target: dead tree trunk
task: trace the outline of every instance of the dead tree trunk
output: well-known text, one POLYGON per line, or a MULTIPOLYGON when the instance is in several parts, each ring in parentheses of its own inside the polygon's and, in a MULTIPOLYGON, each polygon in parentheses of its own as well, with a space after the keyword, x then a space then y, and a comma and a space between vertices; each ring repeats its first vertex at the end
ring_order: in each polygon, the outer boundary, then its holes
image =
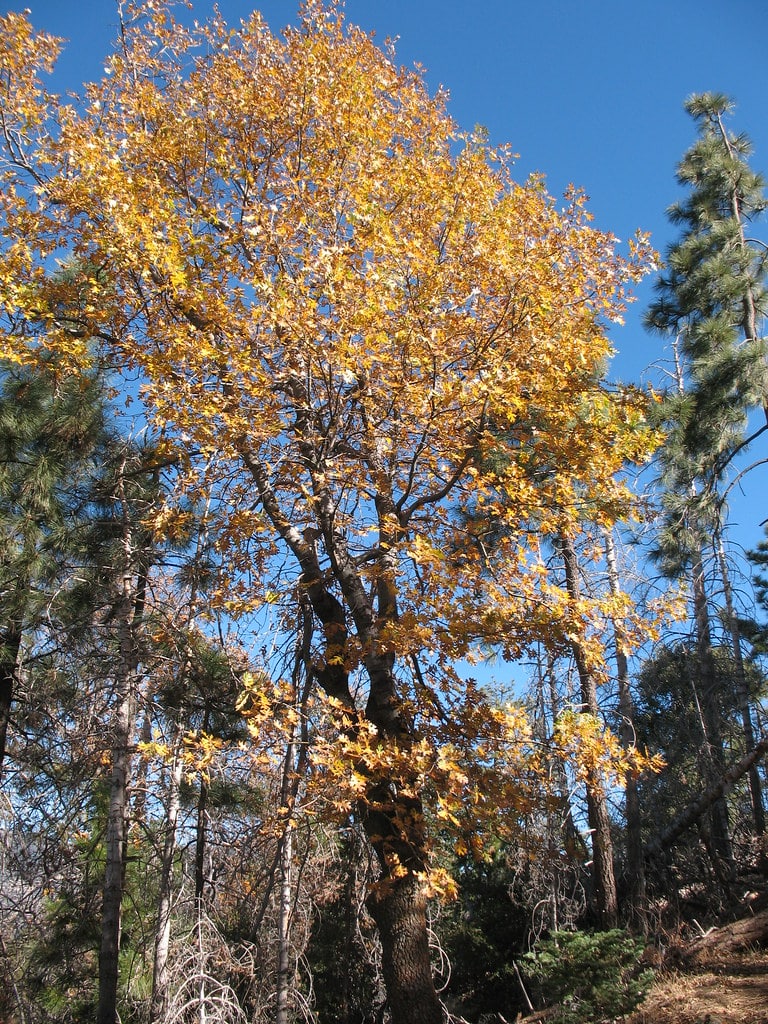
POLYGON ((114 619, 117 626, 118 656, 114 682, 115 705, 111 735, 111 776, 106 834, 106 860, 102 909, 97 1024, 118 1024, 117 1004, 119 973, 119 962, 130 790, 130 780, 136 719, 139 661, 139 633, 144 615, 148 568, 146 553, 138 548, 141 542, 132 521, 122 481, 118 498, 123 519, 120 556, 120 589, 115 607, 114 619))
POLYGON ((173 866, 177 844, 177 830, 180 805, 180 793, 183 770, 182 751, 184 730, 179 722, 174 739, 172 759, 168 772, 168 784, 165 829, 162 857, 162 865, 158 901, 158 909, 155 935, 150 1022, 162 1021, 168 997, 168 958, 170 945, 173 879, 173 866))
MULTIPOLYGON (((610 928, 615 926, 618 916, 618 903, 607 797, 600 778, 587 779, 586 788, 588 820, 592 838, 594 902, 595 913, 602 927, 610 928)), ((571 645, 580 683, 583 712, 599 717, 596 681, 580 643, 575 639, 571 645)), ((576 603, 580 598, 580 586, 578 560, 572 541, 562 533, 559 539, 564 566, 567 592, 572 603, 576 603)))
MULTIPOLYGON (((625 789, 626 840, 630 914, 640 926, 644 924, 643 908, 646 890, 641 824, 640 802, 637 776, 631 773, 626 776, 625 789)), ((635 745, 634 708, 627 658, 618 628, 614 622, 614 636, 620 722, 619 737, 625 750, 631 749, 635 745)), ((609 588, 613 597, 619 594, 619 578, 613 537, 609 531, 605 533, 605 549, 609 588)))
POLYGON ((749 771, 768 750, 768 737, 764 737, 754 748, 724 772, 721 777, 678 813, 668 827, 661 833, 645 845, 644 854, 646 859, 653 858, 672 846, 679 836, 703 816, 717 801, 721 799, 741 777, 749 771))

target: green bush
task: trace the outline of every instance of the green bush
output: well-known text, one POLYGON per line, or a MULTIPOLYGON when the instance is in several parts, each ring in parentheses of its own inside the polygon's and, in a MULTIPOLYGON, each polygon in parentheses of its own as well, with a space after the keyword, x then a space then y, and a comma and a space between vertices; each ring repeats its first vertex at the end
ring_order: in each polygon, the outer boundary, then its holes
POLYGON ((622 930, 616 929, 603 932, 560 932, 537 945, 536 951, 524 955, 523 964, 527 975, 537 986, 543 999, 549 1004, 559 1004, 558 1012, 551 1020, 560 1024, 582 1024, 605 1021, 630 1012, 641 1002, 651 983, 653 972, 640 966, 640 959, 645 943, 622 930))

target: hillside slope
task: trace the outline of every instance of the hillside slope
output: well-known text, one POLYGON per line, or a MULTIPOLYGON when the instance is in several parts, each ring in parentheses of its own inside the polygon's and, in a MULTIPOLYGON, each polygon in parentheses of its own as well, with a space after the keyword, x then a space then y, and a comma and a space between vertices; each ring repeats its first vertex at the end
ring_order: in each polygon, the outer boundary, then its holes
POLYGON ((710 931, 705 935, 666 951, 655 982, 647 998, 639 1009, 625 1020, 625 1024, 768 1024, 768 909, 733 923, 710 931))

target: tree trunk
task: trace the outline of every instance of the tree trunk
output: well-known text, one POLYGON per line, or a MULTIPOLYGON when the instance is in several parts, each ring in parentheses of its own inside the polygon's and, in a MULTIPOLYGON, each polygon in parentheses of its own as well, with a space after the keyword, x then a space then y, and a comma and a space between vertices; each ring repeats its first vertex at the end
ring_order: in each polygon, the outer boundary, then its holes
POLYGON ((194 875, 195 883, 195 903, 197 917, 203 914, 204 896, 206 879, 205 874, 205 862, 207 835, 207 807, 209 788, 205 778, 201 777, 200 782, 200 790, 197 803, 196 814, 194 875))
MULTIPOLYGON (((694 610, 696 633, 697 664, 700 686, 693 684, 697 697, 701 693, 702 722, 704 741, 702 751, 705 769, 705 777, 708 783, 715 784, 725 771, 725 757, 723 747, 720 709, 718 704, 717 681, 711 643, 709 604, 704 581, 703 557, 701 554, 692 570, 694 610)), ((712 846, 716 856, 721 863, 720 868, 728 874, 732 872, 733 860, 727 802, 722 795, 712 803, 709 816, 712 846)))
MULTIPOLYGON (((556 932, 560 929, 561 899, 565 891, 572 891, 574 871, 583 878, 590 875, 591 848, 576 823, 572 803, 573 791, 568 777, 565 758, 556 747, 547 760, 552 795, 545 803, 546 842, 553 854, 546 859, 545 875, 550 895, 538 905, 542 912, 545 905, 549 908, 549 915, 541 920, 546 931, 556 932), (561 848, 566 852, 566 862, 557 853, 561 848)), ((549 651, 544 665, 540 657, 537 674, 536 701, 538 708, 534 716, 534 742, 545 747, 550 746, 554 727, 560 714, 561 702, 557 684, 555 652, 549 651)))
POLYGON ((392 1024, 442 1024, 445 1017, 434 987, 428 939, 427 918, 427 901, 423 881, 409 871, 404 877, 384 879, 368 901, 368 907, 377 925, 382 945, 382 964, 392 1024))
MULTIPOLYGON (((736 695, 741 717, 745 751, 752 751, 755 746, 755 739, 748 687, 742 650, 741 637, 733 601, 733 593, 722 536, 718 536, 718 552, 726 609, 727 621, 731 635, 736 676, 736 695)), ((764 849, 761 841, 765 833, 765 813, 760 775, 756 762, 748 769, 748 778, 755 836, 758 840, 761 850, 760 856, 762 871, 768 870, 768 852, 764 849)))
POLYGON ((288 1024, 289 1016, 290 944, 291 932, 293 839, 294 827, 289 817, 285 822, 280 844, 279 872, 280 878, 278 921, 278 953, 275 1024, 288 1024))
MULTIPOLYGON (((576 823, 572 803, 572 795, 565 762, 560 754, 556 753, 553 759, 551 770, 553 780, 554 808, 557 813, 557 827, 562 830, 565 848, 570 860, 586 863, 590 856, 590 849, 576 823)), ((549 687, 549 701, 552 727, 560 714, 560 705, 555 678, 555 658, 550 654, 546 671, 549 687)), ((555 911, 552 923, 553 930, 558 931, 558 909, 555 905, 555 911)), ((557 859, 553 857, 553 865, 555 872, 559 872, 557 859)), ((558 889, 554 889, 553 898, 556 905, 558 889)), ((542 740, 546 740, 552 732, 548 729, 542 740)))
POLYGON ((139 658, 138 632, 144 613, 148 571, 142 560, 143 553, 136 550, 134 530, 131 524, 125 495, 121 493, 123 522, 121 587, 115 613, 118 634, 119 656, 115 677, 116 705, 112 733, 112 768, 106 836, 106 859, 102 911, 97 1024, 118 1024, 117 1006, 122 910, 127 844, 127 834, 133 742, 136 724, 136 705, 139 658))
POLYGON ((723 773, 721 777, 681 811, 664 831, 646 844, 643 855, 647 858, 656 856, 672 845, 679 836, 690 827, 745 774, 768 750, 768 737, 764 737, 753 749, 723 773))
MULTIPOLYGON (((588 820, 592 841, 593 860, 594 910, 602 928, 610 928, 616 926, 618 915, 618 902, 607 798, 601 779, 588 779, 586 784, 588 820)), ((599 716, 596 679, 587 662, 581 643, 575 640, 571 644, 580 682, 582 706, 585 712, 594 716, 599 716)), ((576 552, 571 539, 561 534, 560 543, 565 572, 566 586, 571 601, 575 604, 580 598, 579 572, 576 552)))
POLYGON ((0 646, 0 779, 2 774, 13 699, 15 694, 20 664, 22 637, 22 631, 18 623, 11 621, 7 626, 7 630, 0 646))
POLYGON ((155 936, 150 1022, 162 1020, 167 1005, 168 993, 167 965, 170 942, 173 880, 173 867, 176 850, 177 825, 180 806, 180 793, 183 765, 181 754, 184 731, 178 724, 174 740, 172 761, 170 765, 165 826, 166 832, 163 846, 161 876, 158 897, 158 911, 155 936))
MULTIPOLYGON (((443 1024, 444 1013, 434 985, 429 944, 425 876, 428 870, 428 845, 422 803, 416 778, 372 778, 367 789, 363 823, 383 873, 369 899, 369 908, 378 928, 382 946, 382 964, 392 1024, 443 1024)), ((413 739, 397 698, 393 655, 383 654, 366 656, 365 662, 370 682, 370 689, 366 712, 368 720, 374 723, 382 740, 407 750, 413 739)))
POLYGON ((618 901, 613 858, 613 846, 610 834, 610 818, 605 794, 599 787, 599 783, 591 785, 587 783, 587 804, 588 820, 592 837, 593 859, 594 907, 601 928, 609 929, 616 926, 618 917, 618 901))
POLYGON ((106 861, 102 910, 102 932, 99 963, 99 989, 97 1024, 118 1024, 117 1001, 121 928, 121 916, 124 882, 131 758, 130 745, 135 720, 133 676, 119 680, 118 704, 115 714, 112 744, 112 768, 106 836, 106 861))
MULTIPOLYGON (((315 479, 314 511, 319 527, 300 530, 284 515, 264 467, 253 460, 249 452, 241 450, 241 457, 254 477, 263 509, 302 567, 301 585, 323 630, 325 645, 323 661, 312 666, 313 676, 342 709, 342 727, 354 732, 359 715, 351 689, 346 659, 350 620, 354 623, 360 647, 366 652, 361 659, 370 684, 364 718, 374 727, 381 745, 394 744, 407 751, 413 740, 394 670, 395 655, 379 651, 380 625, 397 620, 395 548, 392 541, 398 514, 390 495, 378 491, 375 498, 382 551, 377 564, 375 600, 343 535, 335 527, 335 503, 320 479, 315 479), (329 574, 321 570, 316 548, 321 540, 331 565, 330 577, 340 589, 342 601, 328 585, 329 574)), ((371 897, 371 913, 378 925, 382 944, 385 981, 393 1024, 442 1024, 444 1017, 432 976, 426 913, 427 901, 424 878, 427 871, 428 851, 421 799, 416 793, 416 779, 380 777, 371 772, 360 812, 364 828, 380 863, 381 876, 371 897)), ((308 402, 297 379, 290 384, 297 401, 297 426, 306 428, 308 402)), ((310 467, 318 456, 308 441, 300 446, 310 467)), ((385 482, 385 473, 376 473, 381 483, 385 482)))
MULTIPOLYGON (((625 793, 626 837, 627 851, 628 900, 630 907, 630 916, 645 929, 646 925, 644 911, 645 896, 646 892, 638 780, 635 774, 629 773, 626 778, 625 793)), ((619 735, 623 748, 629 751, 635 744, 634 709, 627 658, 622 643, 622 638, 614 621, 615 657, 617 674, 620 723, 619 735)), ((616 597, 619 593, 619 579, 613 537, 609 531, 605 533, 605 549, 610 593, 616 597)))
POLYGON ((294 815, 297 810, 299 786, 306 766, 308 751, 308 704, 312 683, 311 648, 313 627, 311 607, 304 594, 299 594, 299 611, 292 677, 292 703, 294 713, 284 761, 281 784, 280 811, 283 827, 279 851, 279 875, 280 881, 278 923, 278 953, 275 1024, 288 1024, 290 1009, 289 1001, 290 987, 290 949, 293 908, 293 843, 295 830, 294 815))

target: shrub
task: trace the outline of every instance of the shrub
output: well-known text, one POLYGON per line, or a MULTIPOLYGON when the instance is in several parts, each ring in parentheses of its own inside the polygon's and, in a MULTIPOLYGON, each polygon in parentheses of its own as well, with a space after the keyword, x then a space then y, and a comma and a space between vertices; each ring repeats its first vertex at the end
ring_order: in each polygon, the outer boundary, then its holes
POLYGON ((642 941, 619 929, 602 932, 560 932, 540 943, 535 951, 524 956, 523 964, 528 977, 535 982, 546 1002, 559 1004, 558 1012, 551 1020, 560 1024, 581 1024, 604 1021, 630 1012, 641 1002, 651 983, 653 971, 641 968, 639 963, 644 945, 642 941))

